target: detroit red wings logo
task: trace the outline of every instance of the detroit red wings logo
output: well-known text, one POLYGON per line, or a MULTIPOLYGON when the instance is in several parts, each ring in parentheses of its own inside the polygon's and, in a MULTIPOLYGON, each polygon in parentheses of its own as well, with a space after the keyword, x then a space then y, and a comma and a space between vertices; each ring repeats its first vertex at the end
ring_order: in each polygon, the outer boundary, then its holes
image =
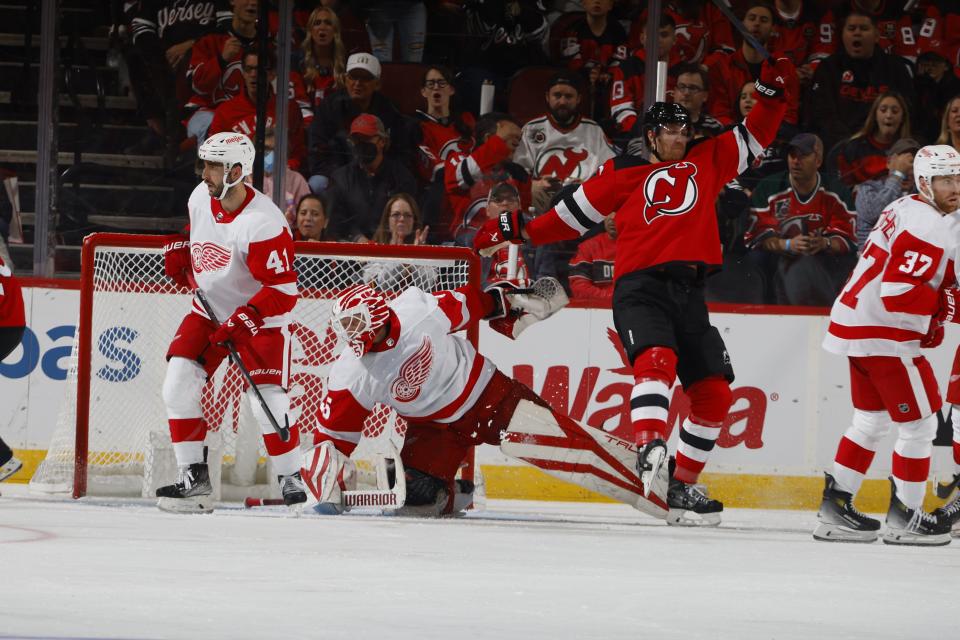
POLYGON ((231 257, 230 251, 223 247, 211 242, 195 242, 191 244, 191 256, 193 265, 193 269, 195 273, 218 271, 223 269, 229 265, 231 257))
POLYGON ((397 379, 391 385, 391 393, 398 402, 411 402, 419 396, 423 385, 428 377, 432 366, 433 358, 432 344, 428 336, 424 336, 423 340, 416 352, 412 355, 401 365, 397 379))
POLYGON ((691 210, 697 202, 698 190, 694 177, 697 172, 697 167, 690 162, 679 162, 672 165, 653 171, 644 182, 643 191, 646 202, 644 209, 644 218, 649 225, 657 217, 681 215, 691 210))

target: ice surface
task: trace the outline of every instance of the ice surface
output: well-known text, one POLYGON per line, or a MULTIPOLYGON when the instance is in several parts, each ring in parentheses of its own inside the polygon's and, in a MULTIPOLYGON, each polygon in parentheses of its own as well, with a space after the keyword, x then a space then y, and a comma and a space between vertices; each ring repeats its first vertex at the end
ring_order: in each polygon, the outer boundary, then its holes
POLYGON ((945 548, 898 548, 889 546, 815 543, 810 536, 816 516, 802 512, 730 510, 717 531, 672 528, 621 505, 490 501, 486 511, 455 520, 419 520, 363 515, 290 518, 282 508, 249 510, 228 506, 207 517, 165 514, 142 502, 39 500, 28 495, 24 487, 3 485, 0 507, 0 638, 370 638, 388 640, 441 638, 548 639, 680 638, 689 639, 954 638, 960 636, 955 620, 960 540, 945 548))

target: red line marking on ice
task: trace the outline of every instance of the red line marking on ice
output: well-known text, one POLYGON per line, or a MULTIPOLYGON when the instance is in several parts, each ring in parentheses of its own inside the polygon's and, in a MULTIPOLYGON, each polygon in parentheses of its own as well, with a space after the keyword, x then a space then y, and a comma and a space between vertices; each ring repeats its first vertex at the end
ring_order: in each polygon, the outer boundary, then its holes
POLYGON ((36 529, 0 524, 0 530, 5 529, 13 530, 32 534, 32 537, 21 539, 6 539, 0 538, 0 544, 12 543, 39 542, 56 538, 56 534, 49 532, 36 529))

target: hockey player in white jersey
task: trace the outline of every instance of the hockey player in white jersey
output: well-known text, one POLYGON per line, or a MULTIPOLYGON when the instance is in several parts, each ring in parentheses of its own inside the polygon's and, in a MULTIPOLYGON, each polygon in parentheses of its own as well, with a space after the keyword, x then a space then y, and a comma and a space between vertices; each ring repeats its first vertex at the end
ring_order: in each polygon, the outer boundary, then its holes
MULTIPOLYGON (((207 429, 201 409, 201 393, 205 383, 229 353, 225 345, 232 342, 278 424, 285 425, 289 408, 287 391, 290 361, 290 313, 298 299, 292 236, 283 214, 267 196, 242 182, 252 172, 255 152, 252 142, 242 134, 227 131, 207 138, 197 152, 203 164, 203 180, 189 197, 189 235, 172 236, 164 248, 165 273, 183 287, 197 286, 204 294, 221 325, 214 324, 196 300, 176 332, 167 353, 168 365, 162 391, 179 472, 175 483, 157 489, 160 509, 182 512, 210 512, 212 490, 203 445, 207 429)), ((291 429, 288 441, 281 440, 258 401, 250 404, 261 429, 264 443, 287 505, 306 502, 306 493, 298 472, 302 464, 297 429, 291 429)))
POLYGON ((956 213, 960 203, 960 154, 950 146, 934 145, 920 149, 914 159, 914 176, 919 194, 897 199, 885 209, 869 237, 855 270, 832 307, 828 331, 823 344, 826 350, 849 358, 854 417, 839 445, 832 472, 827 474, 815 540, 869 542, 876 540, 881 523, 857 511, 852 502, 871 463, 880 440, 894 427, 898 431, 892 459, 891 498, 883 541, 892 544, 938 545, 950 543, 948 519, 926 513, 922 506, 941 399, 932 369, 919 348, 936 345, 942 334, 942 321, 957 321, 949 304, 950 292, 944 285, 956 282, 960 222, 956 213))
POLYGON ((457 498, 473 489, 454 479, 470 448, 483 443, 499 445, 506 454, 526 461, 555 476, 605 494, 656 517, 666 518, 666 473, 657 479, 647 499, 634 466, 637 452, 633 445, 601 430, 583 426, 553 410, 533 391, 502 373, 468 341, 454 334, 479 317, 490 320, 493 328, 514 339, 525 327, 554 313, 568 301, 557 281, 547 278, 552 287, 533 286, 543 294, 522 294, 504 282, 482 291, 472 285, 430 294, 412 286, 388 303, 383 294, 365 284, 355 285, 338 297, 331 320, 332 328, 348 345, 332 366, 314 439, 315 449, 307 455, 303 478, 316 499, 320 513, 341 513, 344 491, 354 489, 355 465, 348 457, 360 439, 362 424, 377 402, 389 405, 408 423, 401 458, 406 471, 406 513, 437 516, 451 513, 462 507, 457 498))

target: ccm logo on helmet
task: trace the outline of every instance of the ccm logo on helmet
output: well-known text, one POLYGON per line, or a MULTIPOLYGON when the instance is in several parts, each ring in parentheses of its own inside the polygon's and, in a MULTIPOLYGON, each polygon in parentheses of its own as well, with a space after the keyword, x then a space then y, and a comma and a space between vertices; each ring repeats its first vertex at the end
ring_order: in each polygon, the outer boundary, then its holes
POLYGON ((694 178, 697 172, 697 167, 689 162, 679 162, 672 165, 653 171, 644 182, 643 191, 647 203, 644 208, 644 218, 648 224, 660 216, 672 216, 681 215, 691 210, 697 202, 698 196, 698 188, 694 178))

